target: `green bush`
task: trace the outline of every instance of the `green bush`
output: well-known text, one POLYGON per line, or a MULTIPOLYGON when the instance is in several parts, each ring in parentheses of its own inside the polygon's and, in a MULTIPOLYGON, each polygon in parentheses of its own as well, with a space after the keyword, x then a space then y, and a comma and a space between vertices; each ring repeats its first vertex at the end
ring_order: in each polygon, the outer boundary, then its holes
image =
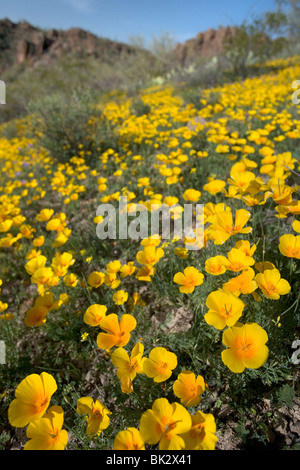
POLYGON ((29 111, 31 115, 31 131, 33 135, 44 149, 46 149, 53 158, 60 162, 67 162, 74 156, 84 155, 88 163, 92 165, 100 151, 98 144, 101 140, 101 133, 110 133, 101 119, 100 121, 101 113, 97 105, 98 101, 96 96, 93 92, 76 89, 67 94, 62 94, 58 92, 40 99, 29 104, 29 111))

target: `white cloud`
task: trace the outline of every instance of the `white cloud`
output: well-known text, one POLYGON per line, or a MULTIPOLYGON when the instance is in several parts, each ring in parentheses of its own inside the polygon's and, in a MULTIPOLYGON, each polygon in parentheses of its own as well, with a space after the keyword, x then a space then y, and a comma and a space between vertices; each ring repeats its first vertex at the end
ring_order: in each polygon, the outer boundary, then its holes
POLYGON ((93 11, 92 2, 91 0, 60 0, 64 3, 67 4, 73 8, 81 12, 88 13, 92 12, 93 11))

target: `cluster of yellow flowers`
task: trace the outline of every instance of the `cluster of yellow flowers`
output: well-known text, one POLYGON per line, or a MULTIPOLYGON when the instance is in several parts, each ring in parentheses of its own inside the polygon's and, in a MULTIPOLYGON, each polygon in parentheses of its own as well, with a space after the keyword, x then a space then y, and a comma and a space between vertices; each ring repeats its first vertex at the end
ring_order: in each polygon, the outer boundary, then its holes
MULTIPOLYGON (((210 450, 214 448, 217 441, 215 420, 212 414, 206 414, 198 410, 195 415, 191 415, 184 406, 175 402, 171 403, 165 398, 158 398, 153 404, 152 408, 142 414, 139 429, 131 427, 118 433, 114 438, 113 450, 145 450, 145 444, 153 445, 159 444, 159 450, 180 450, 184 448, 194 450, 210 450)), ((27 426, 26 434, 29 439, 25 445, 23 450, 64 450, 67 445, 69 437, 68 432, 63 428, 64 420, 64 412, 61 406, 54 405, 49 408, 52 396, 57 391, 57 383, 51 374, 43 372, 39 375, 32 374, 25 378, 17 387, 15 393, 15 398, 11 403, 8 411, 9 421, 11 425, 21 429, 27 426)), ((83 397, 77 400, 76 413, 85 416, 87 425, 86 432, 88 436, 99 436, 103 430, 107 429, 110 423, 110 411, 103 403, 90 397, 83 397)), ((195 406, 200 402, 205 386, 204 379, 200 376, 196 377, 191 371, 182 371, 173 385, 174 393, 185 406, 195 406)), ((176 355, 165 350, 157 352, 153 351, 147 367, 150 375, 154 363, 157 381, 164 380, 166 373, 162 371, 163 377, 157 375, 157 365, 156 360, 161 360, 162 356, 168 361, 168 367, 176 367, 176 355)), ((124 372, 128 374, 128 366, 117 349, 114 358, 114 364, 118 364, 118 374, 120 378, 124 372)), ((136 359, 142 353, 136 348, 135 355, 136 359)), ((139 366, 135 364, 135 369, 138 370, 139 366)))
MULTIPOLYGON (((161 275, 172 252, 181 263, 167 283, 185 302, 203 288, 207 282, 218 285, 203 300, 207 308, 203 320, 211 327, 222 332, 221 360, 232 373, 263 367, 269 355, 267 331, 255 322, 242 322, 248 298, 257 302, 279 300, 293 289, 274 261, 256 256, 259 237, 264 238, 261 210, 265 204, 272 217, 284 225, 285 232, 276 242, 280 254, 295 261, 300 258, 300 223, 295 217, 300 214, 300 202, 296 196, 298 189, 291 177, 300 167, 290 148, 300 131, 299 120, 293 117, 292 109, 281 107, 289 101, 291 80, 300 75, 300 67, 283 63, 277 77, 272 74, 205 91, 198 111, 192 104, 185 105, 172 87, 145 89, 140 98, 150 111, 140 116, 132 112, 132 101, 126 98, 119 104, 110 102, 103 105, 102 116, 114 126, 119 150, 108 148, 99 155, 96 170, 86 165, 84 152, 79 151, 68 163, 57 164, 44 152, 36 151, 33 144, 21 135, 14 140, 0 139, 0 158, 3 163, 1 179, 0 214, 0 248, 24 256, 24 268, 36 294, 33 306, 25 313, 24 322, 27 327, 39 327, 46 324, 49 313, 69 303, 69 290, 80 295, 82 287, 88 292, 90 304, 83 308, 82 324, 97 331, 96 345, 108 355, 123 393, 131 395, 136 374, 144 375, 158 385, 170 379, 178 365, 178 356, 166 346, 154 346, 146 356, 142 339, 126 350, 135 330, 139 327, 133 307, 146 307, 139 286, 150 286, 157 275, 161 275), (100 265, 80 247, 87 264, 79 271, 75 271, 79 254, 76 248, 76 215, 90 207, 93 214, 100 195, 100 203, 115 203, 122 195, 127 197, 127 215, 134 213, 137 204, 142 203, 149 213, 162 206, 176 207, 172 214, 174 221, 182 215, 185 203, 203 202, 204 227, 200 229, 204 242, 200 252, 206 260, 201 265, 183 244, 194 240, 192 236, 165 240, 158 234, 144 238, 138 246, 133 259, 112 256, 100 265), (222 171, 230 165, 229 173, 218 177, 203 171, 211 157, 222 171), (102 298, 104 293, 109 295, 118 313, 109 313, 110 307, 102 298), (233 122, 247 126, 244 134, 234 129, 233 122), (254 233, 254 216, 260 222, 260 236, 254 233), (219 94, 218 104, 210 104, 214 92, 219 94), (278 152, 276 146, 286 142, 286 151, 278 152)), ((215 418, 197 409, 193 415, 186 408, 198 406, 207 387, 204 378, 191 370, 180 370, 172 386, 174 394, 180 402, 171 403, 165 398, 157 398, 150 408, 142 412, 139 427, 129 427, 116 434, 113 447, 117 450, 143 450, 148 445, 158 445, 159 450, 214 449, 217 442, 215 418)), ((51 397, 58 387, 50 373, 30 374, 18 386, 9 409, 9 421, 12 426, 27 427, 28 442, 24 449, 64 449, 69 435, 63 428, 63 409, 55 405, 48 409, 51 397)), ((77 401, 77 414, 86 416, 88 436, 98 435, 109 426, 111 411, 99 400, 86 395, 77 401)), ((102 216, 85 220, 86 232, 102 221, 102 216)), ((0 302, 0 315, 9 307, 0 302)), ((85 332, 82 341, 89 335, 85 332)))

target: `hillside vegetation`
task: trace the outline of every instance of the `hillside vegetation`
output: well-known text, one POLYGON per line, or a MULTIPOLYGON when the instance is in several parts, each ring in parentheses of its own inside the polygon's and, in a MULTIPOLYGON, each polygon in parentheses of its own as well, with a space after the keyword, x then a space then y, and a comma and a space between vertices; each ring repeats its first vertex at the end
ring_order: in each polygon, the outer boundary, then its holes
POLYGON ((169 35, 154 41, 150 49, 136 38, 129 46, 106 42, 111 52, 99 56, 99 46, 105 42, 77 29, 67 32, 45 32, 26 24, 17 26, 5 21, 0 24, 2 80, 6 83, 7 103, 0 108, 0 449, 9 450, 299 450, 300 272, 300 119, 300 65, 298 53, 299 11, 296 1, 290 0, 292 16, 285 16, 281 9, 226 33, 221 52, 206 58, 198 52, 212 50, 203 46, 203 37, 214 38, 211 32, 174 48, 169 35), (75 54, 59 55, 62 43, 76 37, 84 48, 75 54), (19 33, 4 42, 5 28, 19 33), (16 53, 17 61, 13 61, 8 49, 16 53))
POLYGON ((299 335, 299 260, 300 255, 299 198, 299 106, 293 102, 291 84, 300 76, 299 57, 265 63, 266 73, 240 81, 199 90, 188 86, 154 86, 138 91, 133 97, 122 91, 105 94, 99 102, 88 94, 76 93, 67 101, 51 96, 34 103, 27 117, 2 124, 0 141, 1 177, 0 217, 1 297, 0 337, 6 347, 6 363, 1 365, 1 445, 3 449, 29 448, 106 449, 132 448, 137 449, 296 449, 299 444, 299 376, 297 346, 299 335), (186 204, 203 204, 204 226, 192 236, 162 238, 161 232, 142 239, 123 238, 99 239, 97 232, 107 221, 97 214, 98 205, 111 204, 118 212, 120 197, 127 197, 128 228, 137 217, 137 204, 143 203, 151 229, 150 215, 162 205, 175 209, 171 218, 174 222, 182 215, 186 204), (45 426, 58 426, 50 441, 45 438, 45 426), (151 426, 163 420, 167 432, 151 426), (205 242, 196 249, 189 249, 194 240, 205 242), (33 404, 29 410, 23 400, 33 404))

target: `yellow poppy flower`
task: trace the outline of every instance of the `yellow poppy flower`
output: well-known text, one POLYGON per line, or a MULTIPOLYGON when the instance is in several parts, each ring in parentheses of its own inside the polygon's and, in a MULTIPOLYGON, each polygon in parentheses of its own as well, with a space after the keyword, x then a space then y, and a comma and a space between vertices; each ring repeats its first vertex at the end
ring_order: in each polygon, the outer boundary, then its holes
POLYGON ((110 423, 109 414, 111 414, 107 407, 98 400, 94 401, 92 397, 83 397, 79 399, 78 398, 76 410, 80 415, 85 415, 87 422, 87 427, 86 432, 89 436, 96 435, 100 435, 103 430, 107 429, 110 423))
POLYGON ((217 255, 217 256, 209 258, 205 261, 205 271, 208 273, 212 275, 219 275, 225 273, 227 269, 227 267, 230 263, 228 259, 224 256, 220 255, 217 255))
POLYGON ((153 266, 164 256, 164 252, 162 248, 156 248, 155 246, 149 245, 151 246, 146 246, 143 251, 139 251, 136 256, 136 261, 137 259, 138 263, 142 265, 153 266))
POLYGON ((177 403, 171 403, 165 398, 159 398, 153 402, 152 409, 148 409, 141 417, 140 424, 140 432, 142 440, 147 444, 153 445, 158 444, 159 446, 159 450, 180 450, 184 449, 185 445, 181 435, 189 431, 191 427, 192 423, 190 415, 186 409, 181 405, 177 403))
POLYGON ((289 293, 291 289, 291 287, 287 280, 281 278, 279 270, 275 269, 267 270, 263 271, 263 273, 259 273, 255 276, 255 280, 258 286, 266 297, 271 299, 275 299, 275 300, 279 299, 281 295, 285 295, 289 293))
POLYGON ((30 440, 24 445, 24 450, 54 450, 52 451, 64 450, 68 441, 68 435, 67 431, 62 429, 63 425, 64 417, 63 409, 59 406, 52 406, 42 418, 33 421, 29 423, 26 433, 27 436, 30 440))
POLYGON ((173 369, 177 368, 177 356, 173 353, 162 347, 154 347, 150 352, 149 357, 144 362, 144 372, 149 378, 153 378, 154 382, 161 382, 167 380, 172 374, 173 369))
POLYGON ((197 410, 195 415, 191 415, 192 423, 191 429, 187 432, 181 435, 184 441, 185 445, 185 450, 215 450, 215 447, 218 441, 218 437, 216 435, 216 425, 214 416, 211 414, 206 414, 199 410, 197 410))
POLYGON ((130 378, 131 382, 136 376, 136 374, 143 374, 143 365, 146 358, 143 359, 144 347, 141 343, 137 343, 132 350, 130 357, 124 348, 116 348, 113 352, 111 356, 111 360, 113 365, 117 368, 117 375, 120 380, 125 376, 130 378))
POLYGON ((222 290, 233 293, 235 296, 239 296, 241 294, 248 294, 253 292, 258 288, 256 281, 254 280, 255 274, 254 270, 251 268, 246 268, 241 274, 231 279, 227 282, 222 285, 222 290))
POLYGON ((293 258, 300 259, 300 235, 287 234, 282 236, 281 236, 279 240, 279 250, 281 254, 287 257, 293 258))
POLYGON ((118 290, 118 291, 114 293, 113 298, 112 298, 114 303, 117 305, 123 305, 128 299, 128 292, 126 292, 123 290, 118 290))
POLYGON ((257 369, 263 365, 267 359, 269 353, 269 349, 265 344, 268 340, 268 336, 265 330, 256 323, 249 323, 243 324, 238 322, 237 324, 227 329, 223 332, 222 341, 227 348, 221 354, 223 363, 234 373, 242 373, 245 368, 253 369, 257 369))
POLYGON ((215 245, 221 245, 225 243, 231 236, 240 233, 246 234, 252 231, 252 227, 244 227, 250 217, 250 212, 244 209, 240 209, 236 211, 235 220, 233 224, 233 217, 231 211, 216 212, 215 217, 215 221, 210 225, 209 231, 213 240, 215 245))
POLYGON ((175 274, 173 280, 175 283, 180 285, 181 287, 179 288, 180 292, 188 294, 193 292, 196 286, 200 286, 203 283, 204 275, 198 271, 199 270, 193 267, 188 267, 186 268, 185 268, 183 273, 179 272, 175 274))
POLYGON ((113 313, 105 317, 101 322, 100 328, 107 332, 105 333, 99 333, 97 337, 97 344, 100 349, 110 350, 113 346, 122 347, 128 343, 130 339, 130 335, 131 331, 135 329, 136 325, 136 318, 129 314, 122 315, 119 322, 117 315, 113 313))
POLYGON ((199 375, 196 377, 192 371, 182 371, 178 376, 177 380, 174 382, 173 387, 174 394, 180 399, 181 403, 185 406, 191 407, 195 406, 199 404, 201 400, 201 396, 205 389, 205 383, 203 377, 199 375))
POLYGON ((201 196, 201 192, 197 190, 193 189, 188 189, 184 191, 183 195, 183 199, 184 199, 187 201, 195 202, 199 201, 199 200, 201 196))
POLYGON ((208 324, 213 326, 217 329, 221 330, 228 326, 232 326, 238 321, 241 316, 245 306, 244 302, 230 292, 226 292, 221 290, 214 291, 209 294, 206 300, 206 305, 209 310, 204 316, 205 320, 208 324))
POLYGON ((125 451, 132 450, 145 450, 145 444, 141 437, 140 432, 137 428, 130 427, 125 430, 119 432, 116 436, 114 440, 113 446, 113 450, 125 451))
POLYGON ((240 250, 236 248, 233 248, 228 252, 227 257, 229 262, 226 267, 228 271, 238 272, 247 268, 255 264, 255 260, 250 256, 247 256, 245 252, 240 250))
POLYGON ((10 403, 8 411, 8 416, 10 424, 15 427, 24 427, 31 422, 42 417, 49 405, 52 395, 57 391, 57 385, 53 376, 43 371, 40 375, 36 374, 32 374, 22 380, 16 389, 15 394, 15 399, 10 403))
POLYGON ((93 327, 99 326, 104 318, 105 318, 107 310, 107 306, 98 304, 94 304, 87 308, 83 318, 84 322, 85 323, 93 327))
POLYGON ((88 284, 92 287, 97 288, 103 284, 104 282, 105 277, 105 273, 97 271, 93 271, 88 277, 88 281, 87 279, 88 284))
POLYGON ((46 322, 46 318, 48 314, 48 310, 45 306, 41 305, 36 305, 27 311, 24 320, 25 325, 30 327, 41 326, 45 324, 46 322))

